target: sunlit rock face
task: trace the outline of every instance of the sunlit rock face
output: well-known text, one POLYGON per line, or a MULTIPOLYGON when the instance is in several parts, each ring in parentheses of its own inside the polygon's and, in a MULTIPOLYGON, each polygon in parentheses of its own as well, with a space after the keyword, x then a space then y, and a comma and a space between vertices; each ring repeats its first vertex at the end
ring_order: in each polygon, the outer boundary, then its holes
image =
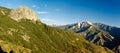
POLYGON ((26 7, 22 6, 16 9, 11 10, 10 15, 10 16, 13 20, 20 21, 22 20, 20 19, 28 19, 33 21, 37 21, 38 19, 36 15, 33 11, 26 7))

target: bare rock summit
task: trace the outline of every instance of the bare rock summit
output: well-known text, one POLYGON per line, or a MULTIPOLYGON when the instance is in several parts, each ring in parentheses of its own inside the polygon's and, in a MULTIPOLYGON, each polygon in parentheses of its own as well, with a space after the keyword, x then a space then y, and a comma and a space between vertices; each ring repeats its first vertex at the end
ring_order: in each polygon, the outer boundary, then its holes
POLYGON ((10 17, 14 20, 18 21, 18 22, 22 20, 20 19, 28 19, 33 21, 37 21, 38 19, 35 13, 36 12, 34 12, 30 9, 28 7, 20 6, 19 8, 11 10, 10 15, 10 17))

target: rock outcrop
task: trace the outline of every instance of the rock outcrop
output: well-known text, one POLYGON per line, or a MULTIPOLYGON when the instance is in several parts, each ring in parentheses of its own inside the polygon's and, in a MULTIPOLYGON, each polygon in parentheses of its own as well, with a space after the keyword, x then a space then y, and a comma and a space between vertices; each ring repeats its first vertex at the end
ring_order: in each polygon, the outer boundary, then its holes
POLYGON ((14 20, 18 21, 18 22, 22 20, 20 19, 28 19, 33 21, 37 21, 38 19, 36 15, 33 11, 26 7, 22 6, 16 9, 11 10, 10 15, 10 17, 14 20))

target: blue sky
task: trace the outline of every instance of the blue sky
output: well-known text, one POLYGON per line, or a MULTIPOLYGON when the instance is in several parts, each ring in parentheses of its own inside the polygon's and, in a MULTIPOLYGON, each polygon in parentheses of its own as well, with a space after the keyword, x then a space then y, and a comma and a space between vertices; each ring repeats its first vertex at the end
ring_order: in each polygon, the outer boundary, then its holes
POLYGON ((98 22, 107 24, 112 26, 116 26, 120 27, 120 1, 118 0, 0 0, 0 6, 2 6, 10 8, 16 8, 20 6, 26 6, 30 8, 37 13, 37 15, 43 23, 50 24, 56 24, 61 25, 74 23, 78 22, 82 22, 86 20, 89 20, 91 22, 98 22))

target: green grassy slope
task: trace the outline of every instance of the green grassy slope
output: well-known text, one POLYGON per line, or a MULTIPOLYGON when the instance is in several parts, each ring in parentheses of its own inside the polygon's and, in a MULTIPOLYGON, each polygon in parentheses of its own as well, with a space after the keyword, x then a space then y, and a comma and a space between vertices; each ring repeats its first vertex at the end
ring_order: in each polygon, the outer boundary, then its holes
MULTIPOLYGON (((1 7, 0 9, 5 9, 3 10, 7 12, 4 16, 0 11, 0 40, 10 43, 12 43, 14 45, 19 45, 15 47, 19 47, 20 46, 26 48, 31 50, 31 53, 113 53, 113 52, 109 50, 109 49, 94 45, 94 44, 88 42, 83 38, 77 35, 72 32, 65 30, 60 29, 51 27, 44 24, 38 21, 36 21, 36 23, 31 22, 33 21, 27 20, 22 20, 21 22, 17 22, 11 19, 9 16, 10 9, 8 9, 1 7)), ((4 47, 3 51, 7 52, 9 52, 4 49, 7 49, 12 50, 12 49, 4 47)), ((1 47, 3 46, 1 45, 0 45, 1 47)), ((15 52, 15 50, 12 51, 15 52)), ((18 53, 20 53, 19 51, 18 53)))

